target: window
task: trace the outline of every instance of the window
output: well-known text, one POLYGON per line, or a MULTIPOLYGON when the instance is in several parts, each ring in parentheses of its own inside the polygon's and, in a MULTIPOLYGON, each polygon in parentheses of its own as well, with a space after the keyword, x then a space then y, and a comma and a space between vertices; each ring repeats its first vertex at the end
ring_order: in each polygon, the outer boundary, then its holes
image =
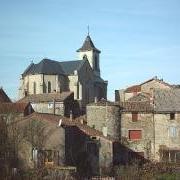
POLYGON ((52 109, 53 108, 53 104, 54 103, 50 102, 48 104, 48 109, 52 109))
POLYGON ((177 137, 177 128, 174 126, 170 126, 169 129, 169 137, 177 137))
POLYGON ((175 120, 175 113, 170 113, 170 120, 175 120))
POLYGON ((36 94, 36 82, 33 82, 33 93, 36 94))
POLYGON ((48 81, 48 93, 51 93, 51 83, 52 82, 48 81))
POLYGON ((132 115, 132 121, 134 122, 138 121, 138 113, 137 112, 133 112, 132 115))
POLYGON ((140 130, 129 130, 129 139, 132 140, 138 140, 142 138, 142 131, 140 130))
POLYGON ((84 55, 83 58, 83 60, 87 60, 87 55, 84 55))

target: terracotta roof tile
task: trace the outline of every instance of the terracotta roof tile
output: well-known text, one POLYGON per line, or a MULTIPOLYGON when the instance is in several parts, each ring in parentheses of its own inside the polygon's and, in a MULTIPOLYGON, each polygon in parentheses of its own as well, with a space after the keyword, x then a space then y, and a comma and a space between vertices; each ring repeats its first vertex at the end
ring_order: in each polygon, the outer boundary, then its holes
POLYGON ((141 91, 141 86, 139 85, 134 85, 130 87, 128 87, 125 91, 126 93, 139 92, 141 91))
POLYGON ((24 112, 26 108, 29 104, 30 103, 0 103, 0 111, 1 115, 3 112, 3 114, 12 113, 24 113, 24 112))
POLYGON ((7 102, 11 102, 10 98, 9 98, 2 88, 0 88, 0 103, 7 102))
POLYGON ((62 116, 49 114, 37 113, 36 112, 24 118, 23 119, 23 120, 27 120, 32 119, 46 121, 50 122, 55 123, 58 125, 60 119, 62 119, 62 126, 69 127, 74 126, 78 128, 78 129, 84 133, 89 136, 97 136, 105 138, 111 141, 115 141, 117 140, 108 135, 107 137, 103 136, 102 132, 99 131, 86 125, 87 124, 81 124, 78 120, 77 122, 77 118, 76 120, 72 120, 72 121, 68 118, 62 116))

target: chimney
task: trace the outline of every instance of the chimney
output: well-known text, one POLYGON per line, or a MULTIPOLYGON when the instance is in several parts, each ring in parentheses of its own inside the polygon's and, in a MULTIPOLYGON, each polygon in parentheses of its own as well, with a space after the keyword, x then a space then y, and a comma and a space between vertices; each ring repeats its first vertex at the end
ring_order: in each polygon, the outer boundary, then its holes
POLYGON ((72 110, 70 110, 70 121, 72 121, 73 117, 72 110))
POLYGON ((107 137, 107 127, 105 125, 102 129, 103 136, 107 137))

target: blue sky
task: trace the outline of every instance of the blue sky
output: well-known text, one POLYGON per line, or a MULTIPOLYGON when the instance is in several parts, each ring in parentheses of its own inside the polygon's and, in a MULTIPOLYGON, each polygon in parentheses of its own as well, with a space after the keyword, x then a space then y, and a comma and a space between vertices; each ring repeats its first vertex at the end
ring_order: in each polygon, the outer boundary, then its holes
POLYGON ((0 84, 7 92, 12 99, 17 97, 20 75, 32 60, 36 63, 45 57, 60 60, 70 60, 77 59, 76 51, 82 44, 87 34, 87 25, 90 25, 90 34, 97 48, 101 50, 101 73, 104 79, 109 81, 108 90, 108 98, 114 100, 114 90, 138 83, 157 75, 158 77, 163 79, 172 84, 180 83, 180 0, 125 0, 91 0, 91 1, 77 0, 0 0, 0 84))

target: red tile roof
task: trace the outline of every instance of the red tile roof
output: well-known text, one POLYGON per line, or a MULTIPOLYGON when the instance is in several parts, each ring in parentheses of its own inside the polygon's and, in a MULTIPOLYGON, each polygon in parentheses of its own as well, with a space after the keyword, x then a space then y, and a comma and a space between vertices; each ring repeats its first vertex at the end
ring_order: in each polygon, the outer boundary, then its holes
POLYGON ((97 136, 102 137, 108 140, 112 141, 116 141, 117 140, 108 135, 107 137, 103 136, 103 133, 95 129, 90 127, 85 124, 81 124, 80 121, 80 119, 81 117, 74 119, 72 121, 68 118, 57 115, 48 114, 38 113, 35 112, 28 116, 22 119, 27 120, 32 119, 46 121, 53 123, 56 123, 58 125, 60 119, 62 119, 62 126, 66 127, 70 127, 72 126, 76 127, 82 132, 89 136, 97 136))
POLYGON ((1 114, 14 113, 24 113, 24 112, 26 108, 29 104, 30 103, 0 103, 0 112, 1 114))
POLYGON ((132 86, 127 88, 125 91, 127 93, 140 92, 141 90, 141 86, 139 85, 134 85, 132 86))
POLYGON ((0 88, 0 103, 9 102, 11 102, 10 98, 9 98, 2 88, 0 88))

